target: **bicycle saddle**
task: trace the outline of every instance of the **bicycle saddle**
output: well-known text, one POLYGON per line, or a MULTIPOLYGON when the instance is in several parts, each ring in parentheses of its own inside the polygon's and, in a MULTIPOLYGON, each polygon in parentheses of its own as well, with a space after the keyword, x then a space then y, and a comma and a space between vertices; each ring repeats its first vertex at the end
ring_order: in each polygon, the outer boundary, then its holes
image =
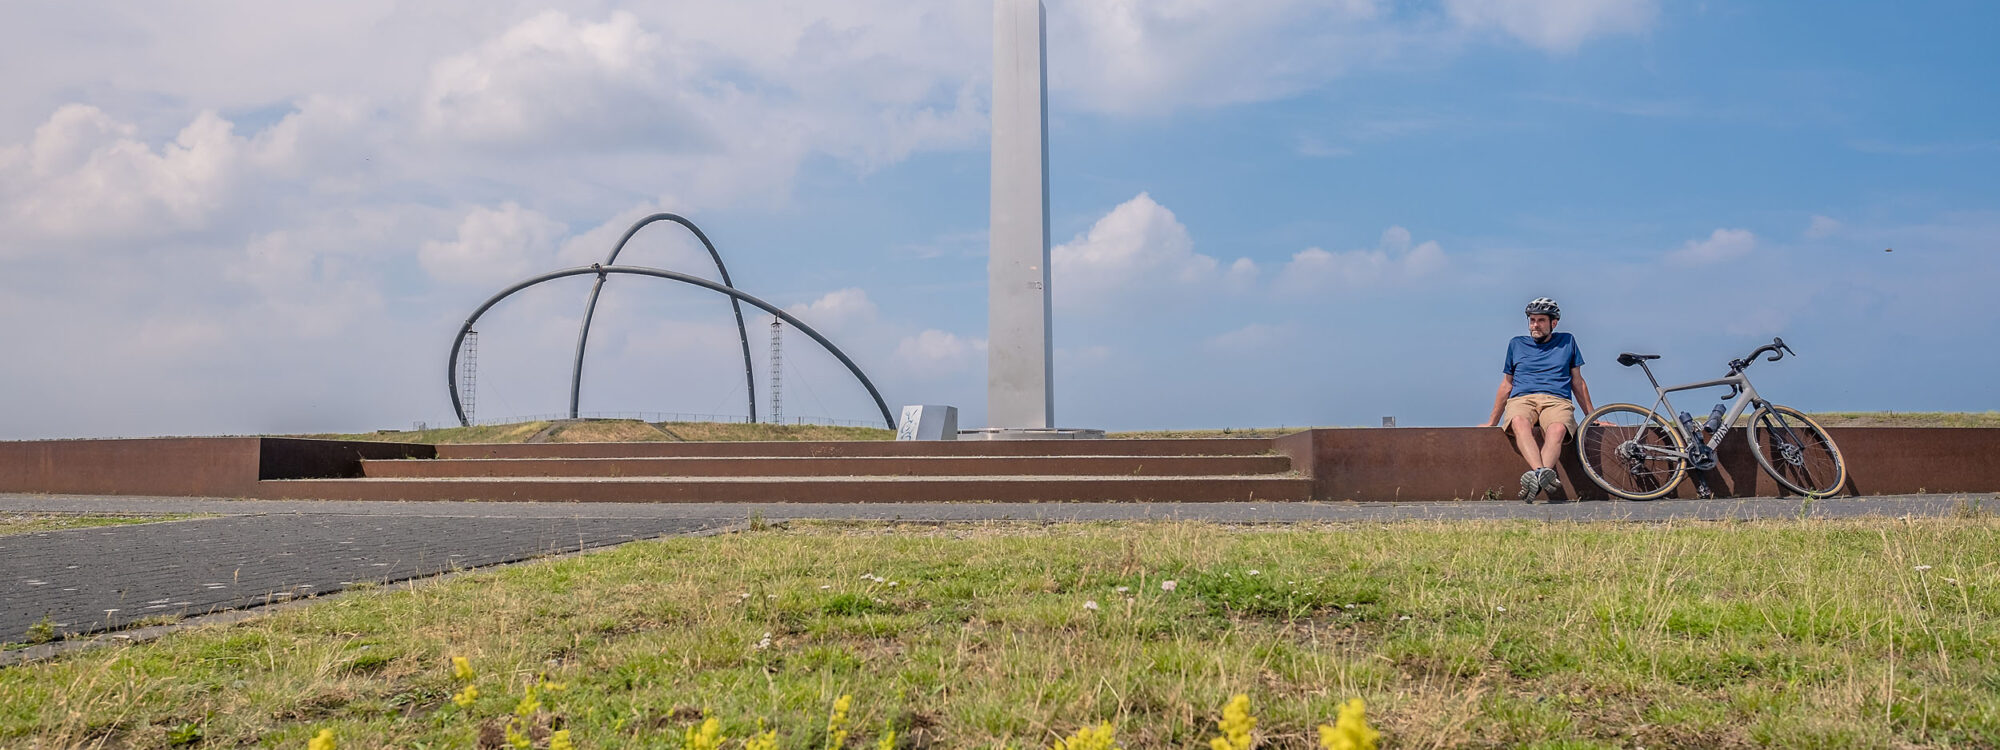
POLYGON ((1629 367, 1640 363, 1640 361, 1658 359, 1662 355, 1645 355, 1626 352, 1619 355, 1616 361, 1621 365, 1629 367))

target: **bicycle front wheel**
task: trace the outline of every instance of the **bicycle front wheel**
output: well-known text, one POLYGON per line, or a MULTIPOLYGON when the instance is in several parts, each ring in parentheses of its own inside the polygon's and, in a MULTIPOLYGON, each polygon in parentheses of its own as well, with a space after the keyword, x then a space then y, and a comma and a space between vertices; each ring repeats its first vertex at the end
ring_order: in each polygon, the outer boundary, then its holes
POLYGON ((1686 456, 1681 435, 1662 417, 1649 409, 1631 404, 1612 404, 1597 409, 1584 419, 1578 431, 1577 447, 1583 468, 1592 481, 1613 495, 1632 500, 1649 500, 1662 497, 1672 492, 1686 472, 1686 456))
POLYGON ((1837 493, 1847 481, 1844 462, 1836 445, 1823 428, 1803 413, 1789 407, 1767 404, 1755 413, 1748 429, 1748 438, 1756 458, 1763 469, 1784 488, 1809 497, 1826 497, 1837 493))

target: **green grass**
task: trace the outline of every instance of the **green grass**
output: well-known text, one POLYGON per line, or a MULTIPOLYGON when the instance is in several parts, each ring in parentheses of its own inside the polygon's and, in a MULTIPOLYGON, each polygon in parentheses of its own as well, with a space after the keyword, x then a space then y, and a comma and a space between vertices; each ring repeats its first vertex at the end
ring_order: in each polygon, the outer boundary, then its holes
POLYGON ((35 512, 31 513, 0 513, 0 536, 70 529, 147 523, 200 517, 192 514, 122 515, 48 513, 35 512))
POLYGON ((707 713, 740 739, 766 718, 788 748, 820 747, 833 699, 852 693, 855 748, 894 728, 905 747, 1041 747, 1087 723, 1113 721, 1126 748, 1203 746, 1228 695, 1250 694, 1264 747, 1305 747, 1346 698, 1363 697, 1387 747, 2000 747, 2000 520, 1956 519, 1634 525, 1465 522, 1240 529, 1198 524, 913 526, 819 525, 633 544, 596 554, 481 572, 404 591, 366 590, 235 626, 198 628, 148 644, 88 652, 0 671, 0 746, 166 746, 170 732, 198 733, 207 746, 301 747, 320 728, 333 728, 343 747, 470 747, 516 705, 525 684, 543 677, 568 684, 536 714, 537 726, 566 726, 583 747, 677 747, 683 730, 707 713), (470 658, 481 695, 469 710, 453 705, 449 657, 470 658))

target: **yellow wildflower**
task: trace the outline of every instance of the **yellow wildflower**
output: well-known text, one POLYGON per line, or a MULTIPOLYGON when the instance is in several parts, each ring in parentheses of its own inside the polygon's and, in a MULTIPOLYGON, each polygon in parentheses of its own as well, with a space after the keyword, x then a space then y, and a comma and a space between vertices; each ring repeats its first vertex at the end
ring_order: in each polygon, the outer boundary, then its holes
POLYGON ((1247 694, 1239 694, 1232 697, 1224 709, 1223 719, 1216 723, 1224 736, 1212 739, 1210 745, 1213 750, 1250 750, 1252 743, 1251 734, 1257 723, 1256 719, 1250 715, 1250 702, 1247 694))
POLYGON ((523 697, 514 710, 515 715, 524 718, 532 717, 542 706, 538 696, 538 688, 532 684, 527 686, 523 697))
POLYGON ((1319 726, 1320 743, 1323 750, 1376 750, 1379 733, 1367 724, 1364 703, 1361 699, 1355 698, 1342 705, 1336 724, 1319 726))
POLYGON ((684 750, 718 750, 727 739, 721 735, 721 729, 719 720, 711 717, 707 719, 698 727, 689 727, 686 733, 683 746, 684 750))
POLYGON ((478 689, 476 685, 467 685, 453 697, 452 701, 462 708, 470 708, 477 700, 479 693, 478 689))
POLYGON ((1070 737, 1057 741, 1051 750, 1122 750, 1116 746, 1114 727, 1107 721, 1095 727, 1081 727, 1070 737))
POLYGON ((746 740, 743 750, 780 750, 776 738, 776 730, 765 731, 764 726, 764 720, 758 719, 758 731, 746 740))
POLYGON ((532 746, 532 738, 518 730, 522 723, 520 719, 514 718, 509 720, 505 727, 505 740, 509 745, 517 750, 530 750, 532 746))
POLYGON ((896 733, 891 729, 880 739, 877 746, 877 750, 894 750, 895 746, 896 733))
POLYGON ((839 750, 844 747, 849 731, 847 727, 848 721, 848 715, 852 702, 852 695, 842 695, 835 702, 827 728, 827 738, 826 750, 839 750))
POLYGON ((471 682, 477 676, 466 657, 454 656, 451 660, 453 674, 456 679, 462 682, 471 682))
POLYGON ((338 750, 332 729, 323 729, 318 732, 316 736, 310 739, 308 745, 308 750, 338 750))
POLYGON ((569 730, 565 729, 556 731, 551 735, 549 743, 549 750, 575 750, 569 730))

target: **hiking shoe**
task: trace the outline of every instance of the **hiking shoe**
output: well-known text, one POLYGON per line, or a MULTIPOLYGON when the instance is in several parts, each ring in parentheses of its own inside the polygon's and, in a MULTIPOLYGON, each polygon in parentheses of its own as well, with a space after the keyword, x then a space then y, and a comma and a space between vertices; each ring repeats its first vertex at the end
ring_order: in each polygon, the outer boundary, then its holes
POLYGON ((1519 499, 1525 503, 1532 503, 1537 495, 1542 491, 1542 469, 1532 469, 1521 475, 1520 480, 1521 491, 1519 499))
POLYGON ((1540 471, 1544 473, 1541 482, 1541 491, 1551 493, 1561 489, 1562 485, 1557 471, 1552 468, 1545 468, 1540 471))

